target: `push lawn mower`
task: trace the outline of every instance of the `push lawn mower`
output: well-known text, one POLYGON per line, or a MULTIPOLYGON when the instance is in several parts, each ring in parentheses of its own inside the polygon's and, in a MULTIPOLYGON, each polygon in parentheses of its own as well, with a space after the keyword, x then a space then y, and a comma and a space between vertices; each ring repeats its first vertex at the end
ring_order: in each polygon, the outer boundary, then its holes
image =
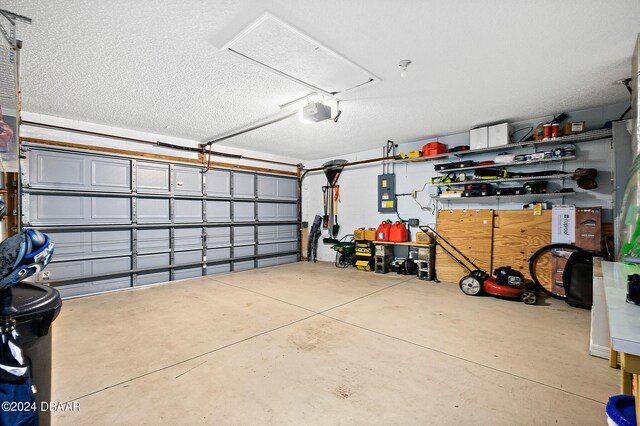
POLYGON ((537 294, 532 285, 525 282, 523 274, 508 266, 500 267, 494 270, 494 276, 482 270, 465 255, 442 236, 429 226, 419 227, 425 234, 429 235, 436 245, 438 245, 458 263, 470 272, 459 281, 460 290, 467 295, 474 296, 479 295, 483 292, 491 295, 513 299, 518 299, 526 304, 531 305, 535 304, 537 300, 537 294), (429 232, 431 232, 444 242, 468 263, 464 262, 444 245, 433 237, 429 232), (470 268, 467 263, 473 267, 474 269, 470 268))
POLYGON ((346 267, 355 265, 355 242, 352 234, 347 234, 338 241, 338 242, 331 246, 332 249, 336 251, 336 255, 335 262, 336 267, 346 268, 346 267))

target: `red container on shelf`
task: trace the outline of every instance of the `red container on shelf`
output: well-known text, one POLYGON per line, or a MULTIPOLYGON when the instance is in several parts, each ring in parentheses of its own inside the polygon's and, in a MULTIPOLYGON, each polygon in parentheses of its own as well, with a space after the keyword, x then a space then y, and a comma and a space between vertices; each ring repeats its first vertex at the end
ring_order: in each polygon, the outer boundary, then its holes
POLYGON ((552 125, 551 134, 551 138, 555 138, 559 137, 559 124, 557 123, 553 123, 552 125))
POLYGON ((374 238, 378 241, 389 241, 391 226, 392 226, 389 222, 385 221, 383 221, 378 227, 376 231, 376 238, 374 238))
POLYGON ((550 124, 544 124, 543 129, 543 139, 548 139, 552 137, 552 125, 550 124))
POLYGON ((391 225, 390 233, 390 237, 389 242, 404 242, 408 241, 408 232, 406 226, 398 221, 391 225))
POLYGON ((448 149, 447 145, 439 142, 429 142, 422 147, 422 156, 432 156, 447 153, 448 149))

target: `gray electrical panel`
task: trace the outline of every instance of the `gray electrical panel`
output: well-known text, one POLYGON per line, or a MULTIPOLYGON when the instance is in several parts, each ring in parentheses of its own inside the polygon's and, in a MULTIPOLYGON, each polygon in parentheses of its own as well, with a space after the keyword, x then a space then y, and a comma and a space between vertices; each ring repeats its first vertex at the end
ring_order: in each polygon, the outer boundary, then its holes
POLYGON ((395 174, 382 174, 378 176, 378 213, 396 213, 396 205, 395 180, 395 174))

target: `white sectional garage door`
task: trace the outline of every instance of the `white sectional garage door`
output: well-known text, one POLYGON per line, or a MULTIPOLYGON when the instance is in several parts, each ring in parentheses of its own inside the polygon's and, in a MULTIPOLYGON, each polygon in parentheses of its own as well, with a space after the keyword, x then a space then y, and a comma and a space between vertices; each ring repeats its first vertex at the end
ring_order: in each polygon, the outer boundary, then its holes
POLYGON ((96 293, 124 288, 298 261, 298 209, 299 199, 297 179, 293 177, 218 169, 205 170, 201 167, 142 159, 135 159, 25 144, 26 157, 22 161, 22 226, 38 229, 48 234, 56 244, 53 261, 45 271, 38 274, 37 280, 57 287, 64 297, 96 293))

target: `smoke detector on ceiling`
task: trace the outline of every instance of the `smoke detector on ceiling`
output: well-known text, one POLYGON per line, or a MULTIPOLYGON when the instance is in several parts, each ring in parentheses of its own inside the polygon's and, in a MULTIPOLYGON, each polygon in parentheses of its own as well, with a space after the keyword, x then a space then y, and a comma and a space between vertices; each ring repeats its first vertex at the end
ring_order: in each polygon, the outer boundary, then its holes
POLYGON ((402 78, 406 78, 408 74, 408 68, 412 61, 408 59, 404 59, 406 60, 401 60, 399 63, 399 65, 401 69, 400 75, 402 78))

